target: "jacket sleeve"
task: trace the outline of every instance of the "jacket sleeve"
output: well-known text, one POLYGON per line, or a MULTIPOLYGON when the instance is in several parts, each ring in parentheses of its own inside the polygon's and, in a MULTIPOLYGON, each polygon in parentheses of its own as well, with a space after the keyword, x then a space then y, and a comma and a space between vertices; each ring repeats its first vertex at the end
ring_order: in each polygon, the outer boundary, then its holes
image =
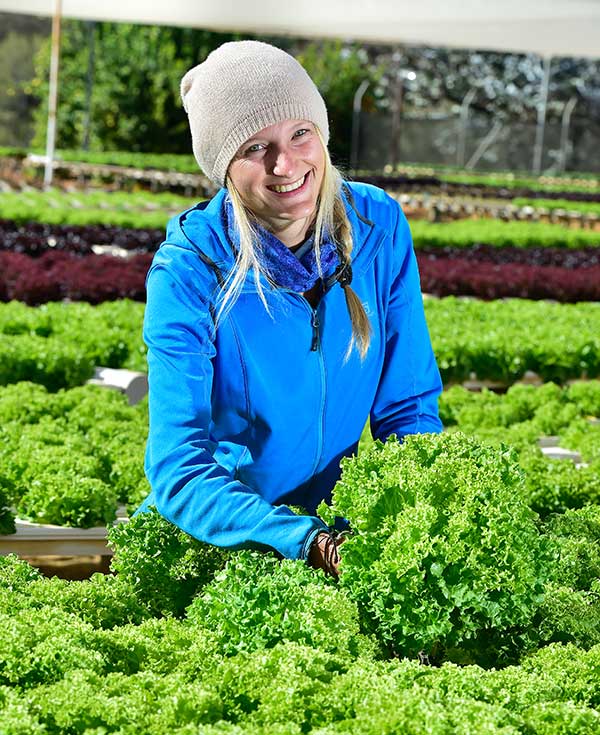
POLYGON ((438 411, 438 397, 442 389, 442 382, 435 359, 425 318, 417 263, 408 224, 399 204, 391 201, 397 216, 393 233, 392 250, 392 277, 385 315, 385 349, 384 364, 370 417, 372 436, 384 441, 392 434, 396 434, 399 439, 408 434, 440 432, 442 427, 438 411))
POLYGON ((149 273, 147 281, 147 304, 144 322, 144 338, 148 348, 150 426, 146 454, 146 473, 152 489, 150 500, 160 514, 183 530, 201 541, 232 549, 248 548, 273 549, 285 557, 306 559, 313 537, 326 526, 317 518, 297 515, 285 506, 273 506, 253 489, 235 479, 228 470, 216 462, 213 455, 218 445, 210 435, 213 361, 216 355, 210 294, 214 288, 214 278, 195 253, 170 245, 163 245, 149 273))

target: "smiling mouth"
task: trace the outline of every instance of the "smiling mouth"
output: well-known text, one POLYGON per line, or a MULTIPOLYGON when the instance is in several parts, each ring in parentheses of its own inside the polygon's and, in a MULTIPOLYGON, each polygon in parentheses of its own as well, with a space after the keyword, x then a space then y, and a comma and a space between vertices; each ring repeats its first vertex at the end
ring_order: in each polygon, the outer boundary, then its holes
POLYGON ((301 188, 305 183, 308 177, 308 173, 301 178, 296 181, 286 185, 272 185, 267 187, 269 190, 279 194, 284 194, 288 193, 293 192, 301 188))

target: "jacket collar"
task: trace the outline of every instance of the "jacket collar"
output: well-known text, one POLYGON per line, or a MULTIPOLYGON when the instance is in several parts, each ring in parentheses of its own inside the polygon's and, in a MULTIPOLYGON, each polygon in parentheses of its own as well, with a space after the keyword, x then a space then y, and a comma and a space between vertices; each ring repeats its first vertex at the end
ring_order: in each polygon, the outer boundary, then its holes
MULTIPOLYGON (((228 191, 223 187, 212 199, 202 202, 171 219, 167 228, 166 242, 177 244, 196 251, 206 260, 210 261, 226 275, 235 262, 235 247, 228 235, 226 219, 224 213, 224 201, 228 191)), ((365 270, 374 258, 385 234, 385 229, 379 225, 368 220, 360 213, 352 195, 351 186, 344 184, 343 195, 347 213, 354 235, 354 242, 352 256, 352 269, 356 276, 365 270)))

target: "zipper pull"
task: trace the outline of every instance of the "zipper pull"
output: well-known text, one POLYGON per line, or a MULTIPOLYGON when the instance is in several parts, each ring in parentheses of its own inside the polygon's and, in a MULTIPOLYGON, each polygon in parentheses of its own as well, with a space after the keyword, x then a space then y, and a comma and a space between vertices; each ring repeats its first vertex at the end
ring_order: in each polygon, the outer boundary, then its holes
POLYGON ((319 320, 316 311, 312 311, 312 325, 313 331, 311 347, 311 351, 315 351, 318 349, 319 337, 319 320))

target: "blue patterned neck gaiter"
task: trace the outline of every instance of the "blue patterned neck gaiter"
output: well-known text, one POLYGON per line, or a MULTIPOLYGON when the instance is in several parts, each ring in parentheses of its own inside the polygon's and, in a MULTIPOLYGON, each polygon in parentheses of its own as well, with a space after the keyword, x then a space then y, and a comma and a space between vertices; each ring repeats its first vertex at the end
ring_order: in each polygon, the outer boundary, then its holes
MULTIPOLYGON (((300 293, 306 292, 315 286, 320 277, 316 260, 314 247, 306 248, 306 242, 301 249, 302 254, 299 258, 273 234, 260 225, 255 225, 261 247, 260 256, 261 263, 275 285, 300 293)), ((326 232, 320 247, 320 261, 322 278, 326 281, 333 276, 340 261, 335 244, 331 240, 326 232)), ((233 209, 230 199, 226 196, 225 203, 225 213, 228 235, 237 250, 239 246, 239 237, 234 219, 233 209)), ((309 241, 313 241, 313 235, 309 241)))

